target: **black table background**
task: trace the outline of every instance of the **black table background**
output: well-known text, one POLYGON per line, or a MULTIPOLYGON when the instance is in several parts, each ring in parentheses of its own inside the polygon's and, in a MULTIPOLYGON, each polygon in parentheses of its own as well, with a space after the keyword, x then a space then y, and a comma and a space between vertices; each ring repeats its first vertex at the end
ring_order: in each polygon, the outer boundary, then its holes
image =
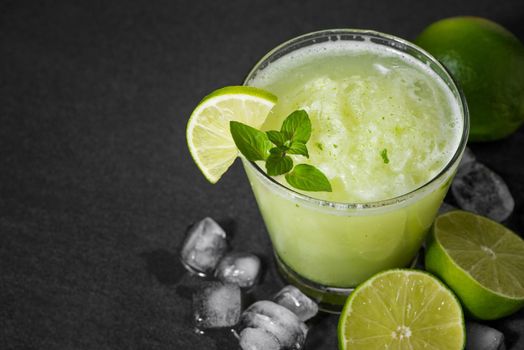
MULTIPOLYGON (((190 159, 185 140, 185 124, 194 106, 206 93, 225 85, 239 84, 258 58, 278 44, 294 36, 319 29, 345 27, 376 29, 412 40, 429 22, 452 15, 479 15, 499 21, 524 41, 524 2, 520 1, 359 1, 329 2, 317 1, 172 1, 138 2, 117 1, 51 2, 1 1, 0 10, 0 349, 235 349, 233 338, 221 331, 200 337, 191 330, 190 291, 199 282, 185 274, 176 256, 187 226, 207 215, 215 218, 227 228, 234 249, 254 252, 263 258, 265 269, 263 281, 249 299, 267 298, 283 285, 274 269, 268 237, 243 171, 237 162, 217 185, 209 185, 190 159)), ((471 145, 478 158, 504 177, 517 201, 516 209, 507 225, 524 233, 524 168, 521 155, 524 148, 524 129, 503 141, 471 145)), ((336 349, 336 316, 319 315, 313 322, 306 349, 336 349)), ((508 349, 524 349, 524 338, 516 333, 524 328, 524 311, 510 318, 489 323, 506 333, 508 349)))

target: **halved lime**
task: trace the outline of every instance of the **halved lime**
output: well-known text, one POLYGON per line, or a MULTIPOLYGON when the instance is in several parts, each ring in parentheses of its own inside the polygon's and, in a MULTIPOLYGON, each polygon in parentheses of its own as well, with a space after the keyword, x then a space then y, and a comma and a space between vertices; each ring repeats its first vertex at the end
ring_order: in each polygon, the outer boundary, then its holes
POLYGON ((232 164, 239 153, 230 133, 229 126, 229 121, 238 121, 258 129, 263 124, 269 112, 276 103, 277 98, 269 92, 257 88, 242 86, 231 86, 219 89, 204 98, 194 110, 188 122, 186 130, 186 138, 190 152, 195 162, 206 178, 212 183, 216 183, 232 164))
POLYGON ((438 217, 435 221, 425 260, 427 270, 438 276, 455 292, 465 308, 473 316, 480 319, 496 319, 511 314, 524 305, 524 240, 502 225, 484 217, 463 211, 452 211, 438 217))
POLYGON ((338 328, 339 348, 343 350, 356 349, 362 350, 371 349, 444 349, 448 350, 463 349, 465 342, 465 335, 463 314, 459 303, 451 291, 444 286, 439 280, 427 273, 415 270, 396 269, 382 272, 372 277, 363 283, 350 295, 340 316, 338 328))

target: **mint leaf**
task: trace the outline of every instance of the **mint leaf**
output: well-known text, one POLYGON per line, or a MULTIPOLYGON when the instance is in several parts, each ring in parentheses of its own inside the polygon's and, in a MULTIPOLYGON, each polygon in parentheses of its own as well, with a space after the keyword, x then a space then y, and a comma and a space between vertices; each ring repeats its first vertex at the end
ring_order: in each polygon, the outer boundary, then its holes
POLYGON ((389 159, 388 157, 387 150, 386 148, 384 149, 380 152, 380 154, 382 158, 384 163, 387 164, 389 163, 389 159))
POLYGON ((286 174, 285 177, 288 183, 292 186, 298 189, 306 191, 322 191, 331 192, 332 190, 331 186, 327 178, 320 170, 313 166, 305 164, 299 164, 289 173, 286 174))
POLYGON ((293 163, 292 159, 288 156, 284 156, 283 154, 271 154, 266 161, 266 166, 267 174, 271 176, 275 176, 284 174, 290 171, 293 167, 293 163))
POLYGON ((301 142, 305 144, 309 139, 311 135, 311 122, 308 115, 306 111, 302 110, 297 110, 292 113, 284 120, 281 128, 281 132, 283 133, 287 140, 292 141, 297 141, 301 142))
POLYGON ((277 155, 281 157, 283 157, 286 150, 286 148, 284 147, 274 147, 270 149, 270 154, 273 155, 277 155))
POLYGON ((270 154, 277 154, 283 157, 284 156, 288 153, 288 147, 284 146, 278 147, 274 147, 271 149, 270 150, 270 154))
POLYGON ((265 133, 254 128, 239 122, 231 121, 230 124, 230 132, 237 147, 244 156, 251 161, 264 160, 269 156, 269 151, 272 147, 272 145, 265 133))
POLYGON ((301 142, 297 141, 293 141, 287 150, 287 153, 291 154, 295 154, 302 155, 308 158, 309 158, 309 156, 307 148, 305 144, 301 142))
POLYGON ((274 144, 279 147, 283 146, 286 141, 287 141, 285 136, 282 132, 274 130, 270 130, 272 131, 267 131, 266 134, 267 135, 269 140, 274 144))

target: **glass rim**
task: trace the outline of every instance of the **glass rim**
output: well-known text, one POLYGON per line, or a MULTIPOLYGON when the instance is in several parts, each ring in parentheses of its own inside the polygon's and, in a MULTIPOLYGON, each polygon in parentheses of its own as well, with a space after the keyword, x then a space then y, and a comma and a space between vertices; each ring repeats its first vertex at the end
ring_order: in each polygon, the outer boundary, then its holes
MULTIPOLYGON (((430 67, 445 83, 455 97, 462 113, 463 128, 459 144, 453 155, 442 169, 430 179, 411 191, 397 196, 381 200, 362 202, 343 202, 324 200, 298 192, 280 183, 265 173, 256 163, 243 158, 245 164, 253 168, 257 174, 273 186, 293 197, 318 207, 328 207, 339 210, 386 207, 406 201, 419 193, 424 192, 434 185, 457 163, 466 147, 469 134, 469 112, 465 96, 462 90, 447 68, 429 53, 416 45, 404 39, 377 31, 365 29, 338 28, 315 31, 295 37, 284 42, 269 51, 251 69, 244 80, 242 85, 247 85, 268 59, 283 49, 307 40, 334 35, 349 35, 364 36, 386 40, 389 45, 385 45, 395 50, 409 55, 426 64, 430 62, 438 67, 445 74, 443 78, 435 69, 430 67), (397 43, 409 48, 422 55, 427 61, 423 61, 419 58, 390 43, 397 43)), ((380 43, 374 43, 378 45, 384 45, 380 43)))

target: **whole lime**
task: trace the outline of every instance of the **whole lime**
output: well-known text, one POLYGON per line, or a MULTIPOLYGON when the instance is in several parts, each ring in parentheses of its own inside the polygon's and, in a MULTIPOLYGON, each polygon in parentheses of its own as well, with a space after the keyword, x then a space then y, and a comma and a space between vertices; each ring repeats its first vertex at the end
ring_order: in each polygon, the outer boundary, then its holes
POLYGON ((486 19, 477 17, 454 17, 435 22, 426 28, 416 39, 415 43, 429 52, 444 64, 461 86, 465 94, 470 113, 471 124, 470 135, 470 141, 487 141, 500 139, 514 132, 524 122, 524 47, 517 37, 498 24, 486 19))

